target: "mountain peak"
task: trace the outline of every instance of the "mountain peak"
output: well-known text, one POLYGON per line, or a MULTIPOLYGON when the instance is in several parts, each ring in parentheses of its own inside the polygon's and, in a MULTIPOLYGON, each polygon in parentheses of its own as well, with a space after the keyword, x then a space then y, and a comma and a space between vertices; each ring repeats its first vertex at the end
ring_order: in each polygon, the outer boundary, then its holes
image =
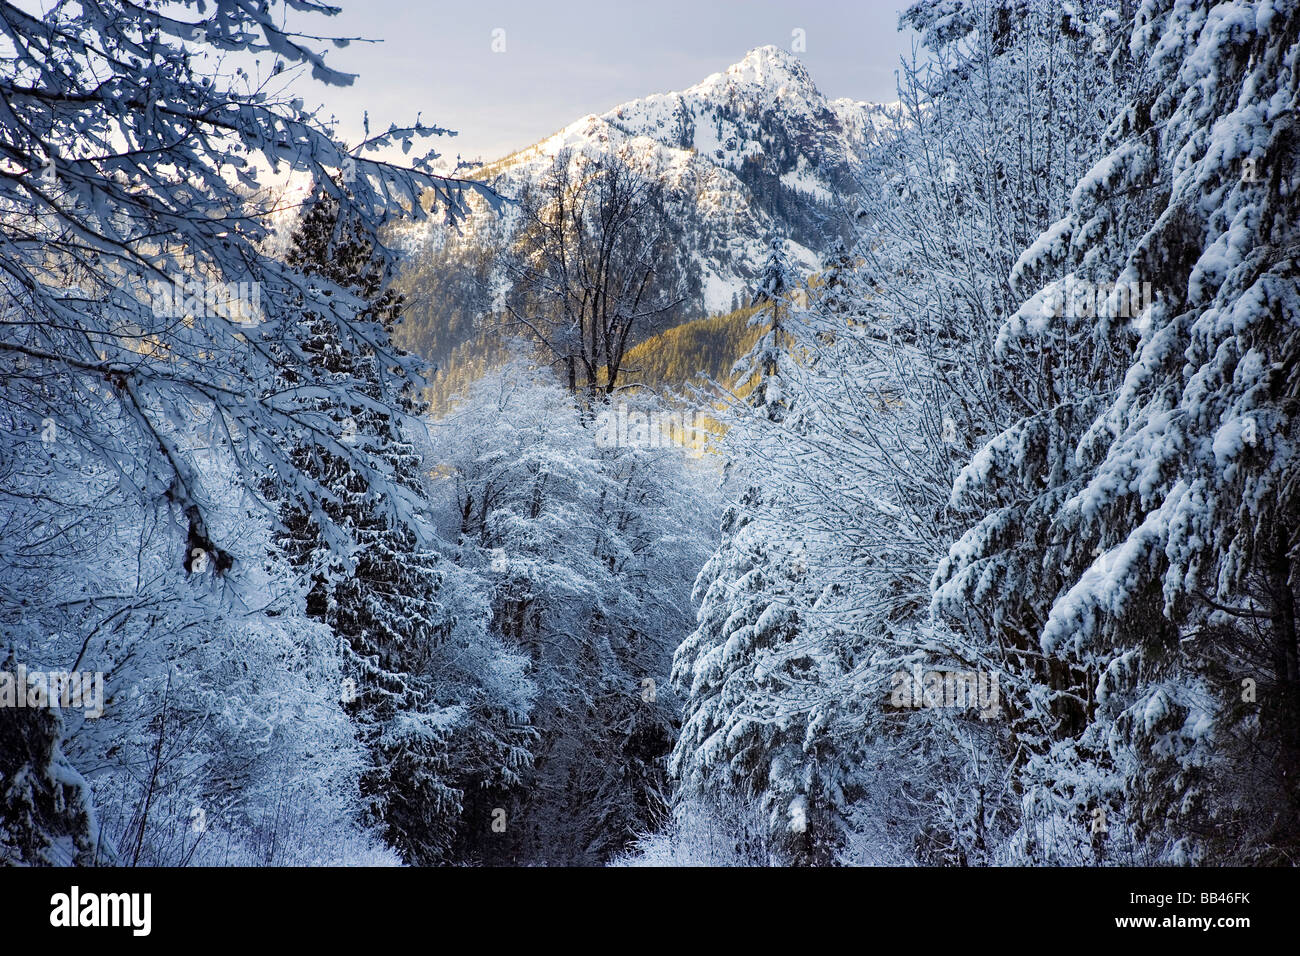
POLYGON ((776 93, 798 89, 801 93, 820 96, 809 72, 798 57, 777 46, 768 44, 752 49, 740 60, 721 73, 713 74, 701 83, 699 87, 715 87, 721 84, 739 83, 748 86, 756 86, 776 93))
POLYGON ((808 71, 799 57, 775 45, 769 44, 756 47, 748 52, 742 59, 728 68, 727 73, 763 73, 794 76, 802 79, 809 77, 808 71))

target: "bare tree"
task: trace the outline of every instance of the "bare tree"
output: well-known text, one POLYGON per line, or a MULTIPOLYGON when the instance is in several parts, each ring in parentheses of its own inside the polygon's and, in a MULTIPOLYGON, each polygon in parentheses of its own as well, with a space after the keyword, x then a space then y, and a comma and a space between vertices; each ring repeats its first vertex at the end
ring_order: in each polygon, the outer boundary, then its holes
POLYGON ((593 399, 613 392, 619 386, 624 355, 637 333, 649 331, 681 304, 680 270, 676 267, 663 189, 614 156, 587 159, 562 150, 539 182, 526 188, 520 198, 522 225, 504 257, 504 268, 513 281, 504 307, 508 323, 525 326, 543 349, 565 367, 569 389, 576 393, 581 386, 593 399))

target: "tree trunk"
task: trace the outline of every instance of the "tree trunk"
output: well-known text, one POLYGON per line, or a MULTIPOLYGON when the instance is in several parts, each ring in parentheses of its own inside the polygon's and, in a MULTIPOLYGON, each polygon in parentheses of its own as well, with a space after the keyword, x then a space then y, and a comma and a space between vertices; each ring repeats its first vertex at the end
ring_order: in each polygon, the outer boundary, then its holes
POLYGON ((1293 565, 1286 548, 1286 534, 1279 530, 1278 541, 1269 564, 1270 616, 1274 659, 1279 699, 1278 714, 1282 767, 1287 789, 1295 802, 1300 803, 1300 650, 1297 645, 1295 596, 1292 585, 1293 565))

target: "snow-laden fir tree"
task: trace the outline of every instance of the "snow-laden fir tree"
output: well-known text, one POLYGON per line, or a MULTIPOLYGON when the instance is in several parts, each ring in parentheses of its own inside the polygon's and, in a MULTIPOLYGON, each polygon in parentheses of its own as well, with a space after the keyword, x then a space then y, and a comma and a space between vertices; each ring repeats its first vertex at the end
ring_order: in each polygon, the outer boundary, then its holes
POLYGON ((734 800, 754 800, 759 818, 735 834, 737 856, 764 865, 815 865, 833 862, 844 830, 846 753, 832 738, 837 704, 826 690, 847 668, 845 649, 800 608, 810 607, 816 583, 810 579, 803 544, 772 506, 781 489, 755 481, 749 466, 792 422, 784 381, 793 373, 791 296, 797 285, 776 239, 754 297, 767 305, 750 321, 768 324, 765 332, 740 364, 738 390, 749 389, 747 396, 733 404, 725 453, 737 457, 742 492, 723 513, 720 545, 696 578, 694 597, 699 604, 695 628, 674 655, 673 682, 685 702, 685 719, 669 767, 679 781, 677 827, 720 826, 734 800))
POLYGON ((733 373, 737 373, 736 390, 749 392, 749 402, 758 416, 778 423, 785 417, 786 403, 782 382, 782 369, 789 362, 790 337, 787 325, 790 321, 791 295, 798 287, 798 280, 792 271, 784 250, 784 242, 779 236, 770 241, 769 253, 751 296, 751 303, 762 307, 750 317, 748 325, 763 327, 764 331, 749 353, 737 363, 733 373))
MULTIPOLYGON (((99 827, 93 811, 90 786, 62 752, 63 727, 60 712, 37 708, 0 707, 0 866, 47 866, 92 865, 99 836, 99 827)), ((12 656, 3 663, 11 673, 16 665, 12 656)))
POLYGON ((857 281, 854 258, 842 239, 837 238, 831 249, 824 258, 816 290, 816 307, 820 314, 843 315, 854 311, 858 297, 856 293, 857 281))
MULTIPOLYGON (((296 454, 296 464, 331 496, 317 505, 356 543, 351 555, 341 555, 327 547, 309 509, 287 505, 285 549, 311 577, 307 613, 327 623, 343 644, 347 685, 344 700, 372 762, 360 781, 369 821, 379 824, 391 844, 411 863, 444 863, 455 839, 466 790, 512 786, 528 760, 527 733, 521 730, 530 689, 524 683, 509 696, 493 699, 484 689, 496 681, 478 669, 520 670, 521 666, 484 634, 481 622, 488 609, 469 591, 471 580, 421 539, 416 529, 390 515, 382 496, 342 456, 305 449, 296 454)), ((383 267, 357 223, 340 220, 338 203, 326 194, 316 195, 295 232, 286 260, 308 275, 321 274, 367 301, 366 316, 377 320, 375 345, 354 353, 337 348, 338 331, 325 316, 308 312, 301 321, 301 353, 339 379, 351 381, 361 401, 324 410, 338 423, 341 442, 371 457, 377 468, 423 497, 425 462, 391 410, 379 402, 379 364, 401 313, 401 298, 385 287, 383 267)), ((413 417, 420 412, 412 382, 401 393, 399 410, 413 417)))
POLYGON ((1294 3, 1155 2, 1142 5, 1125 48, 1139 65, 1138 82, 1110 128, 1110 151, 1081 179, 1066 213, 1020 258, 1014 276, 1030 297, 997 340, 1005 361, 1061 368, 1054 424, 1051 402, 1001 433, 976 457, 954 488, 954 499, 993 508, 955 547, 937 576, 936 606, 949 612, 960 599, 978 599, 994 619, 1025 629, 1054 678, 1026 704, 1034 757, 1026 769, 1026 851, 1051 858, 1042 826, 1055 818, 1106 823, 1087 828, 1096 853, 1123 860, 1262 862, 1292 859, 1297 838, 1297 585, 1296 294, 1295 261, 1297 152, 1289 105, 1296 101, 1299 16, 1294 3), (1062 274, 1118 287, 1086 320, 1060 312, 1062 274), (1150 282, 1152 295, 1131 295, 1150 282))

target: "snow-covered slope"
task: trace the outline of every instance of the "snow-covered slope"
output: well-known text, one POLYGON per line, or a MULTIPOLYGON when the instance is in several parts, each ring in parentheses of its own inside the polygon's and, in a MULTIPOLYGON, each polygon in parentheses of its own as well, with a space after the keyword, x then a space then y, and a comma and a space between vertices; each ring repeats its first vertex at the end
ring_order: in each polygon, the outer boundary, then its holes
MULTIPOLYGON (((482 168, 476 174, 509 196, 542 173, 561 150, 571 150, 575 162, 605 154, 618 155, 666 187, 685 258, 697 267, 699 309, 728 309, 734 295, 745 296, 764 257, 767 239, 775 234, 788 238, 791 262, 811 272, 834 237, 844 207, 853 208, 853 165, 887 115, 884 107, 845 99, 826 100, 798 58, 772 45, 751 50, 741 61, 681 92, 655 94, 617 106, 602 115, 586 115, 542 141, 482 168)), ((501 222, 490 229, 472 222, 455 241, 500 240, 501 222)))

